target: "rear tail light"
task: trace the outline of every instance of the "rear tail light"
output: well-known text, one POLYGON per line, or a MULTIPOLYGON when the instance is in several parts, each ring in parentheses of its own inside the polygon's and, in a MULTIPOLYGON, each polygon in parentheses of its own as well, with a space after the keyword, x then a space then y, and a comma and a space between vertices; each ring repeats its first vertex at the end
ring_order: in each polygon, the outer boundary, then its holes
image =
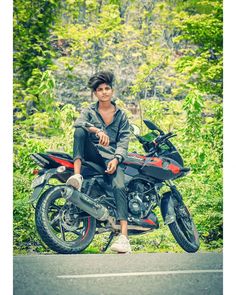
POLYGON ((59 173, 63 173, 66 169, 66 167, 64 166, 60 166, 55 170, 59 173))

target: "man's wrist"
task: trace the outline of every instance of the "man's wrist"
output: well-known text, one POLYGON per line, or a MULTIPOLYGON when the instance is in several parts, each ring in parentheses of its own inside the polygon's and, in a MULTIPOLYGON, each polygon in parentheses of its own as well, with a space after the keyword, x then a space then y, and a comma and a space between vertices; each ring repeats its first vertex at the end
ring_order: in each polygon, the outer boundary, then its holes
POLYGON ((117 159, 117 160, 119 164, 123 161, 123 157, 120 155, 115 155, 114 158, 117 159))
POLYGON ((95 134, 96 137, 98 137, 98 135, 101 131, 102 132, 104 131, 102 129, 98 129, 95 134))

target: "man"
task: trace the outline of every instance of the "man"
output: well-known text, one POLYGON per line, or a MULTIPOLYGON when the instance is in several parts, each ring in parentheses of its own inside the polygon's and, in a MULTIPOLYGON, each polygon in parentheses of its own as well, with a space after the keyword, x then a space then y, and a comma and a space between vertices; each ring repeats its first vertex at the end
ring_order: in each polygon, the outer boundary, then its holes
POLYGON ((88 84, 93 93, 99 101, 82 112, 80 118, 75 121, 75 127, 73 152, 74 162, 74 175, 68 179, 67 184, 73 186, 80 191, 83 179, 81 175, 81 165, 84 160, 90 161, 105 166, 104 170, 110 178, 116 202, 118 217, 121 227, 121 233, 117 241, 111 245, 111 250, 121 253, 130 253, 131 249, 128 238, 127 221, 128 216, 127 199, 124 188, 124 173, 119 165, 124 159, 127 153, 130 132, 128 119, 123 111, 117 107, 115 103, 111 101, 114 92, 113 86, 114 74, 108 72, 98 72, 91 77, 88 84))

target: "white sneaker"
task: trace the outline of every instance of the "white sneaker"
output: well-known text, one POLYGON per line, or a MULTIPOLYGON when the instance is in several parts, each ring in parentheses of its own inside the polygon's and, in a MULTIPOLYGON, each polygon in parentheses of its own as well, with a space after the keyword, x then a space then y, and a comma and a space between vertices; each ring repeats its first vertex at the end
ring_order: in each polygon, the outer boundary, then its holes
POLYGON ((131 247, 128 239, 125 235, 121 234, 120 234, 117 240, 117 241, 112 244, 110 249, 113 251, 115 251, 119 253, 131 253, 131 247))
POLYGON ((73 175, 69 178, 68 179, 66 182, 66 185, 70 185, 74 187, 75 188, 80 191, 82 186, 83 178, 84 177, 80 174, 77 174, 73 175))

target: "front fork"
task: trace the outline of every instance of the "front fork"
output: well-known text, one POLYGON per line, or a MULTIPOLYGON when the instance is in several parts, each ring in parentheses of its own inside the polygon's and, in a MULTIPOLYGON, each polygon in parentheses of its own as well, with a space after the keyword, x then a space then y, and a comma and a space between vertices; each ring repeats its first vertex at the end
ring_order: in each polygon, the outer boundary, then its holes
POLYGON ((174 184, 171 180, 167 180, 169 181, 166 181, 166 185, 170 187, 170 191, 163 194, 163 198, 162 196, 160 207, 162 215, 164 222, 164 224, 168 224, 173 223, 176 219, 177 218, 175 210, 175 205, 174 198, 176 199, 178 203, 179 208, 182 207, 183 203, 182 197, 181 195, 174 184))
POLYGON ((183 205, 184 205, 182 196, 177 189, 174 183, 172 182, 174 181, 168 180, 166 182, 167 186, 169 186, 173 195, 174 195, 180 206, 183 205))

